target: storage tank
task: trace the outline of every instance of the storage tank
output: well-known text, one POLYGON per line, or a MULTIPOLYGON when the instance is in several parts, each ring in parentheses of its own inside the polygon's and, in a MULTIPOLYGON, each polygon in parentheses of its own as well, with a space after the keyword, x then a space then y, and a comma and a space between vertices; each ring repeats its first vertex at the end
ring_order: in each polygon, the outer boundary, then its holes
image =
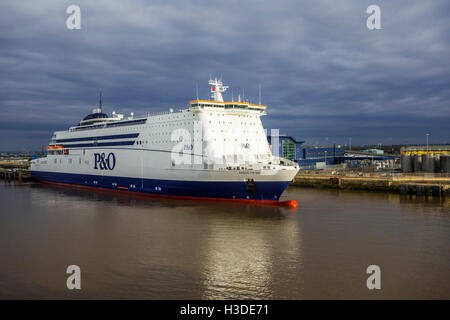
POLYGON ((441 155, 440 160, 440 171, 442 172, 449 173, 450 171, 450 155, 441 155))
POLYGON ((416 172, 422 171, 422 155, 417 154, 413 156, 413 171, 416 172))
POLYGON ((450 144, 445 145, 415 146, 401 147, 400 151, 401 155, 401 163, 403 172, 436 172, 444 172, 449 173, 450 167, 450 144), (410 161, 407 160, 409 155, 410 161))
POLYGON ((434 158, 435 173, 436 172, 440 172, 440 154, 436 154, 434 158))
POLYGON ((428 154, 423 154, 421 158, 422 158, 422 171, 425 172, 429 172, 429 167, 428 158, 429 160, 428 154))
POLYGON ((408 173, 412 171, 411 168, 412 170, 411 160, 412 162, 411 156, 408 154, 402 154, 401 157, 401 168, 403 173, 408 173))
POLYGON ((435 167, 434 163, 435 163, 434 155, 432 154, 427 154, 422 156, 422 170, 425 172, 434 172, 435 168, 433 167, 435 167))
POLYGON ((435 156, 434 154, 430 154, 429 156, 428 154, 428 170, 429 168, 428 172, 434 173, 435 171, 435 156))

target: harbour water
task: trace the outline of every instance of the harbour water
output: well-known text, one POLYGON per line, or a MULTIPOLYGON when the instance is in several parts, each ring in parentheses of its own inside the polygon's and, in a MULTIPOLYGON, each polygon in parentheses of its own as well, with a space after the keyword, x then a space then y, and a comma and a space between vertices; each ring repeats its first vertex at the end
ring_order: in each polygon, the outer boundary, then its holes
POLYGON ((0 182, 0 298, 47 298, 185 299, 450 299, 450 199, 430 199, 392 194, 289 187, 283 195, 284 200, 291 199, 298 201, 298 209, 223 202, 146 198, 29 183, 23 184, 0 182), (81 290, 68 290, 66 286, 66 267, 77 264, 81 269, 81 290), (381 290, 368 290, 366 267, 377 264, 381 269, 381 290))

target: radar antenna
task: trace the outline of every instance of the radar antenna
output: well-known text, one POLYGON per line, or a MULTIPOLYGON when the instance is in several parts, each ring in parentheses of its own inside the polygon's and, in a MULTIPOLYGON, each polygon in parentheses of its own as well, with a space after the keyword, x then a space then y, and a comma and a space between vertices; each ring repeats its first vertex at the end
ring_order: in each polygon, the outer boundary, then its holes
POLYGON ((98 108, 94 108, 92 111, 92 113, 102 113, 102 93, 100 90, 99 95, 99 106, 98 108))
POLYGON ((210 79, 209 82, 210 87, 211 99, 213 101, 224 102, 222 95, 222 93, 226 91, 228 88, 228 86, 224 86, 221 80, 218 80, 216 77, 214 80, 210 79))

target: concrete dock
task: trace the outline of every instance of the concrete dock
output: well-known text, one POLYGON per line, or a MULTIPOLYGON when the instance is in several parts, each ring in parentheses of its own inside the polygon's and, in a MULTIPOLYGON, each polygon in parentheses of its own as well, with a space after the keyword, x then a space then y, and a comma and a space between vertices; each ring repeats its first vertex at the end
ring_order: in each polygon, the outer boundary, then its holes
POLYGON ((32 177, 28 169, 8 169, 0 168, 0 179, 8 181, 20 181, 18 182, 27 181, 31 181, 32 177))
POLYGON ((386 191, 404 194, 412 194, 438 197, 450 195, 450 177, 448 174, 436 175, 416 175, 381 173, 362 173, 358 174, 352 173, 344 173, 334 174, 330 172, 317 172, 311 171, 309 172, 300 172, 294 179, 291 185, 296 186, 327 188, 364 190, 379 191, 386 191))

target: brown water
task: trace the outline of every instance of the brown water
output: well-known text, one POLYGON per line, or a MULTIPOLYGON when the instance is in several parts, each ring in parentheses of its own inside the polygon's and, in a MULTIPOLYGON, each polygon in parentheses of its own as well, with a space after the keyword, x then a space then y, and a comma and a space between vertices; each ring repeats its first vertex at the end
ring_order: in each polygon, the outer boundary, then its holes
POLYGON ((22 185, 0 182, 0 298, 108 298, 181 299, 288 299, 401 298, 450 298, 450 200, 415 199, 394 194, 289 188, 282 198, 298 200, 298 209, 215 202, 153 199, 48 186, 34 183, 22 185), (81 266, 81 290, 69 291, 66 287, 66 267, 73 264, 81 266), (368 290, 366 286, 366 267, 373 264, 381 267, 381 290, 368 290))

